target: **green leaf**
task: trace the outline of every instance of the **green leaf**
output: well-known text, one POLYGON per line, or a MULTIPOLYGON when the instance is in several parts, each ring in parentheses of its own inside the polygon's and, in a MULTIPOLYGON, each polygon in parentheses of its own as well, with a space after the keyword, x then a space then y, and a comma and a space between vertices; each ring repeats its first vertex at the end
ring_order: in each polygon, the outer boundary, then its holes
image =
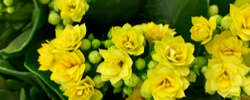
POLYGON ((20 94, 20 100, 27 100, 26 96, 25 93, 26 95, 24 88, 22 88, 20 94))
POLYGON ((41 44, 37 45, 33 47, 32 47, 27 51, 25 60, 24 64, 27 69, 31 72, 35 74, 40 78, 55 92, 61 99, 66 100, 66 98, 63 94, 63 92, 59 89, 59 85, 55 83, 56 82, 50 80, 50 78, 51 72, 49 71, 39 71, 38 69, 40 65, 39 64, 37 60, 39 55, 38 54, 37 49, 41 46, 39 45, 41 44))
POLYGON ((18 100, 19 98, 19 92, 15 91, 17 92, 12 92, 4 89, 0 89, 0 100, 18 100))
MULTIPOLYGON (((11 56, 16 55, 24 49, 30 42, 32 38, 36 31, 48 21, 44 21, 45 19, 45 17, 43 16, 45 12, 42 10, 44 10, 42 5, 40 3, 39 4, 37 0, 33 0, 34 6, 35 8, 32 20, 33 23, 31 27, 26 30, 25 30, 17 37, 13 40, 11 42, 8 46, 0 51, 0 55, 11 56)), ((28 26, 30 25, 29 23, 28 26)))

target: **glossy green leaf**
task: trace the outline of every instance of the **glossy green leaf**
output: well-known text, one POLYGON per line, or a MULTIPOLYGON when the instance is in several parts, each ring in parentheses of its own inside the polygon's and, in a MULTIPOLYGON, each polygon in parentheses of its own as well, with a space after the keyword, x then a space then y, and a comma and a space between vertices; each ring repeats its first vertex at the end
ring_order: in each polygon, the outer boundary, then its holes
POLYGON ((55 92, 61 99, 66 100, 66 98, 63 94, 63 92, 59 89, 59 85, 55 83, 56 82, 50 80, 50 78, 51 72, 49 71, 39 71, 38 69, 40 65, 39 64, 37 60, 39 55, 38 54, 37 50, 40 46, 41 45, 36 45, 36 47, 32 47, 27 51, 25 60, 24 64, 27 69, 31 72, 35 74, 40 78, 55 92))

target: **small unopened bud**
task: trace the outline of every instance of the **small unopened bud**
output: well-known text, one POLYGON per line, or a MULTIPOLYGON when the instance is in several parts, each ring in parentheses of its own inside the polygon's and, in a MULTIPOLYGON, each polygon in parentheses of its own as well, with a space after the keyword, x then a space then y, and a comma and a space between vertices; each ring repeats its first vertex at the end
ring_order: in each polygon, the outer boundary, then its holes
POLYGON ((117 87, 119 88, 114 87, 113 92, 114 94, 119 93, 124 89, 121 87, 117 87))
POLYGON ((153 54, 157 53, 155 51, 153 51, 155 50, 151 51, 150 55, 152 58, 153 54))
POLYGON ((3 0, 3 3, 7 6, 11 6, 14 2, 14 0, 3 0))
POLYGON ((208 70, 208 67, 207 66, 203 66, 201 70, 201 71, 204 75, 208 70))
POLYGON ((84 72, 86 73, 90 71, 91 70, 91 66, 90 62, 86 61, 85 62, 85 68, 84 72))
POLYGON ((105 40, 103 43, 104 47, 107 48, 112 47, 110 46, 114 45, 112 41, 110 40, 105 40))
POLYGON ((89 40, 91 41, 95 39, 93 34, 91 33, 88 37, 89 40))
POLYGON ((146 99, 150 99, 152 96, 152 94, 148 94, 143 92, 143 91, 140 90, 141 96, 145 98, 146 99))
POLYGON ((221 21, 220 23, 224 30, 225 28, 226 30, 230 28, 232 21, 231 17, 229 16, 224 16, 221 21))
POLYGON ((132 87, 124 86, 123 89, 123 93, 129 95, 131 95, 133 91, 133 88, 132 87))
POLYGON ((107 38, 110 39, 112 38, 111 30, 110 30, 107 35, 107 38))
POLYGON ((102 58, 100 54, 97 50, 93 50, 95 51, 91 51, 88 56, 90 62, 94 64, 96 64, 100 62, 102 58))
POLYGON ((64 29, 64 25, 60 24, 57 24, 56 26, 56 30, 57 29, 63 30, 64 29))
POLYGON ((215 15, 216 19, 216 25, 219 26, 222 18, 224 18, 220 15, 215 15))
POLYGON ((51 11, 49 14, 48 18, 48 22, 53 25, 56 25, 60 23, 61 19, 59 15, 59 14, 54 11, 51 11))
POLYGON ((239 96, 233 96, 232 95, 231 100, 241 100, 241 97, 239 96))
POLYGON ((140 80, 136 75, 137 74, 132 73, 132 74, 130 78, 131 79, 125 80, 124 81, 125 85, 130 87, 134 87, 138 84, 140 80))
POLYGON ((153 60, 152 60, 147 64, 149 70, 150 69, 154 69, 158 63, 157 61, 153 60))
POLYGON ((100 75, 96 75, 93 79, 94 83, 95 83, 95 87, 99 89, 103 87, 105 84, 105 82, 101 81, 101 76, 100 75))
POLYGON ((190 82, 196 82, 196 75, 195 71, 191 70, 190 71, 190 72, 188 76, 187 75, 187 80, 190 82))
POLYGON ((15 9, 14 7, 7 7, 7 13, 11 14, 14 13, 15 9))
POLYGON ((92 42, 92 47, 95 49, 99 48, 101 45, 101 41, 97 39, 94 39, 92 42))
POLYGON ((147 73, 142 73, 141 76, 141 78, 144 82, 147 78, 147 73))
POLYGON ((83 39, 82 42, 81 47, 80 45, 81 50, 86 51, 88 51, 91 47, 91 42, 87 39, 83 39))
POLYGON ((69 24, 73 24, 73 21, 70 19, 63 19, 63 24, 65 25, 69 24))
POLYGON ((111 83, 113 87, 117 88, 122 86, 123 84, 123 80, 120 80, 114 84, 111 83))
POLYGON ((50 1, 51 0, 39 0, 40 3, 44 5, 48 4, 50 1))
POLYGON ((216 5, 212 5, 210 6, 209 6, 208 10, 208 14, 209 16, 213 16, 218 14, 218 6, 216 5))
POLYGON ((198 56, 200 57, 196 57, 194 61, 194 68, 199 69, 201 69, 201 67, 204 67, 202 66, 207 65, 208 61, 208 59, 202 56, 198 56))
POLYGON ((135 67, 139 70, 143 70, 145 68, 146 64, 145 60, 141 58, 138 58, 135 62, 135 67))

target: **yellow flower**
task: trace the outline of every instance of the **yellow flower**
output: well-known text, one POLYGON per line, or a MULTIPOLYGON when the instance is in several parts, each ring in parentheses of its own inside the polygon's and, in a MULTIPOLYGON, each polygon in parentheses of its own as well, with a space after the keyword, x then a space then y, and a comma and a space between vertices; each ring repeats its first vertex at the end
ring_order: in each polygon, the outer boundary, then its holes
POLYGON ((93 81, 90 77, 86 76, 86 78, 82 80, 78 81, 75 83, 71 83, 68 85, 68 89, 64 92, 64 96, 65 95, 67 96, 69 100, 98 100, 102 99, 103 95, 102 94, 99 90, 95 89, 94 88, 95 85, 93 81))
POLYGON ((248 67, 241 63, 238 59, 234 58, 225 58, 224 60, 218 59, 213 59, 209 60, 208 65, 208 70, 205 74, 206 81, 205 88, 205 92, 211 93, 212 94, 216 92, 217 90, 218 94, 219 94, 225 98, 225 97, 234 96, 240 96, 241 88, 245 83, 247 81, 245 75, 248 73, 249 69, 248 67))
POLYGON ((40 65, 39 70, 44 70, 42 71, 49 70, 51 69, 53 64, 54 64, 55 60, 54 59, 54 54, 51 52, 54 50, 53 46, 50 45, 46 43, 43 43, 41 48, 40 48, 37 50, 39 54, 39 56, 38 61, 40 65))
POLYGON ((100 54, 104 59, 105 60, 101 63, 99 65, 96 71, 97 72, 101 73, 101 81, 106 81, 111 80, 109 81, 113 84, 117 83, 120 79, 126 80, 130 78, 132 73, 132 66, 133 62, 129 55, 125 52, 121 51, 118 49, 111 48, 107 50, 103 50, 101 49, 99 50, 100 54))
POLYGON ((189 84, 189 82, 176 71, 169 68, 164 65, 160 64, 158 65, 157 65, 155 69, 148 70, 147 77, 148 75, 148 79, 146 79, 142 85, 141 90, 142 93, 147 94, 152 94, 153 98, 156 100, 173 100, 176 98, 180 98, 185 97, 185 95, 184 90, 188 88, 189 84))
POLYGON ((195 41, 202 41, 201 44, 205 44, 211 40, 212 38, 213 32, 216 28, 216 17, 213 16, 209 18, 209 21, 205 18, 202 16, 198 17, 192 17, 192 23, 193 25, 191 29, 190 28, 191 35, 191 39, 193 39, 195 41))
POLYGON ((73 26, 68 24, 65 28, 64 30, 60 30, 56 29, 56 37, 55 39, 51 41, 51 43, 56 49, 65 50, 74 50, 78 49, 81 45, 82 42, 80 41, 85 37, 86 33, 86 28, 85 24, 81 24, 80 26, 78 25, 73 26))
POLYGON ((121 50, 122 50, 130 54, 137 56, 143 53, 144 51, 143 41, 144 42, 143 30, 141 25, 136 25, 132 27, 130 24, 127 23, 122 26, 124 27, 118 27, 120 26, 113 27, 111 31, 112 35, 112 41, 115 45, 115 46, 121 50))
POLYGON ((76 22, 80 22, 83 16, 86 12, 88 10, 89 6, 86 1, 87 0, 55 0, 55 2, 54 0, 55 4, 61 12, 60 14, 62 19, 71 19, 71 20, 76 22))
POLYGON ((236 5, 231 4, 230 7, 230 15, 232 19, 232 23, 230 29, 232 31, 233 35, 237 35, 244 41, 249 41, 250 39, 250 7, 249 3, 245 3, 245 4, 239 7, 234 6, 236 5))
POLYGON ((228 57, 234 57, 240 59, 238 60, 242 60, 242 54, 246 54, 248 53, 248 49, 245 47, 243 47, 243 41, 239 40, 237 36, 233 36, 231 32, 231 31, 226 30, 219 34, 216 34, 212 41, 206 44, 205 47, 208 53, 212 54, 213 57, 218 58, 224 59, 228 57))
POLYGON ((61 84, 64 89, 68 88, 65 86, 69 83, 77 81, 80 79, 81 79, 85 69, 85 63, 84 65, 85 59, 85 58, 81 51, 79 50, 72 52, 58 51, 54 51, 52 52, 56 52, 55 55, 56 63, 51 71, 52 71, 51 77, 51 81, 52 80, 56 82, 61 84))
POLYGON ((193 53, 194 51, 194 45, 193 45, 190 43, 185 43, 184 39, 180 36, 174 37, 172 35, 168 34, 164 36, 161 41, 157 41, 155 42, 155 46, 154 48, 156 52, 157 53, 153 55, 153 59, 159 62, 164 64, 168 67, 173 68, 171 69, 176 69, 181 75, 186 76, 188 75, 190 70, 189 69, 188 65, 192 63, 194 59, 193 53))
POLYGON ((250 95, 250 76, 248 76, 246 77, 247 81, 242 84, 246 83, 245 84, 242 89, 243 89, 244 92, 248 95, 250 95))
POLYGON ((166 34, 176 35, 175 34, 177 33, 173 30, 175 29, 170 29, 168 24, 164 25, 164 26, 161 24, 156 25, 154 22, 150 22, 148 23, 142 24, 145 34, 146 37, 149 42, 157 41, 161 41, 162 37, 166 34))
POLYGON ((140 90, 143 82, 141 81, 134 87, 133 92, 130 96, 129 94, 128 97, 124 100, 144 100, 141 95, 140 90))

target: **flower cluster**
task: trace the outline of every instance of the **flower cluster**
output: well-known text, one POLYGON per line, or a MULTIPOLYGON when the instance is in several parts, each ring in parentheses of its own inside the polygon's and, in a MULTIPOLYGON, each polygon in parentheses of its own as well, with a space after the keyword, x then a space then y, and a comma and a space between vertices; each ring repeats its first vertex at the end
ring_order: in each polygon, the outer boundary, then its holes
POLYGON ((202 41, 201 44, 204 45, 206 50, 209 55, 207 58, 209 58, 207 67, 205 66, 202 68, 206 79, 205 88, 205 92, 212 94, 216 92, 223 97, 239 97, 244 92, 240 90, 242 88, 246 94, 250 95, 248 91, 249 91, 249 82, 247 73, 249 72, 249 68, 245 56, 248 56, 249 52, 248 44, 249 38, 249 29, 248 25, 249 23, 248 19, 250 11, 250 5, 247 3, 239 7, 232 4, 230 6, 230 13, 222 18, 222 16, 214 14, 210 14, 211 16, 208 21, 203 17, 192 17, 193 26, 190 30, 191 34, 191 38, 195 41, 202 41))

